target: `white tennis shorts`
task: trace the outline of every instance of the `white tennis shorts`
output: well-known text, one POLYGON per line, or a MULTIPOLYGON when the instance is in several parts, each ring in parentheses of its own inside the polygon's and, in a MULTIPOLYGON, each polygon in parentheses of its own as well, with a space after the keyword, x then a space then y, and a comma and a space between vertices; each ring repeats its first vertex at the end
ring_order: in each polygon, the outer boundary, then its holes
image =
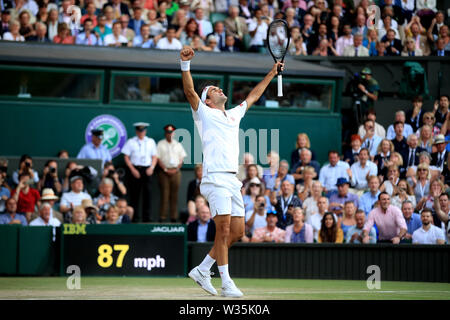
POLYGON ((202 181, 200 187, 201 194, 206 198, 209 203, 212 218, 214 218, 216 214, 221 215, 226 215, 231 214, 232 217, 236 216, 239 217, 245 217, 245 212, 243 198, 241 192, 242 183, 237 179, 236 174, 224 172, 216 172, 212 173, 208 173, 206 176, 202 177, 202 181))

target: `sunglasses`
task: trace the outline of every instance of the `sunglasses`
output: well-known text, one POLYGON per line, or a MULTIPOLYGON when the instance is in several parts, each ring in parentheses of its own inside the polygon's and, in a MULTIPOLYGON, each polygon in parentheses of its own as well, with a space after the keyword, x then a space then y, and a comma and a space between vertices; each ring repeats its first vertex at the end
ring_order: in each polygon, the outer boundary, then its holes
POLYGON ((429 120, 427 119, 432 120, 436 119, 433 117, 432 117, 425 117, 425 119, 429 120))
POLYGON ((261 185, 257 184, 250 184, 250 187, 258 187, 261 185))
POLYGON ((418 171, 429 171, 426 169, 418 169, 418 171))

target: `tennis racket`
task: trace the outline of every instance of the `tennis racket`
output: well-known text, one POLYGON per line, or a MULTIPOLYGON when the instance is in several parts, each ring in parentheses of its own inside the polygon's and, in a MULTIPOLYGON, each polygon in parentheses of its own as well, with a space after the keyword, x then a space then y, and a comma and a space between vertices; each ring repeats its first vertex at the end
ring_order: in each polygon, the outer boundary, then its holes
MULTIPOLYGON (((267 39, 267 43, 268 49, 273 58, 275 62, 283 62, 289 46, 290 38, 289 29, 285 20, 277 19, 270 23, 268 28, 267 39)), ((278 95, 279 97, 283 96, 282 85, 282 73, 279 67, 277 76, 278 84, 278 95)))

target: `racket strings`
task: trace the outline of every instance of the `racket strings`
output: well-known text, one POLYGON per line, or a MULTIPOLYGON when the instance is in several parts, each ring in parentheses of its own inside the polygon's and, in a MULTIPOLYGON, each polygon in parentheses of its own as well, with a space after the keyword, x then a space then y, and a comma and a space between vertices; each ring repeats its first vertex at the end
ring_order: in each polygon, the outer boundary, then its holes
POLYGON ((282 60, 286 53, 288 48, 288 31, 285 23, 279 22, 274 22, 269 26, 268 35, 268 44, 269 48, 273 55, 276 60, 282 60))

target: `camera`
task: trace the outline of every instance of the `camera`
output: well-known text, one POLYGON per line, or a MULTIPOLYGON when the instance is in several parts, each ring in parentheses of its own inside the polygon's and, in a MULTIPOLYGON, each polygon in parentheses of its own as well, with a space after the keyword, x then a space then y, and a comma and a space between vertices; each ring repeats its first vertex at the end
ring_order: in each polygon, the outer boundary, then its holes
POLYGON ((29 162, 25 162, 25 166, 28 168, 32 167, 31 166, 31 163, 29 162))
POLYGON ((89 168, 90 167, 84 167, 80 169, 76 169, 72 170, 69 176, 69 180, 70 179, 75 176, 81 176, 85 182, 89 183, 92 181, 93 177, 89 168))
POLYGON ((368 86, 367 80, 365 76, 358 73, 354 73, 353 77, 350 81, 348 85, 348 88, 353 98, 357 99, 363 97, 363 92, 357 87, 361 84, 366 87, 368 86))
POLYGON ((113 177, 116 171, 112 169, 110 169, 107 174, 106 176, 109 178, 113 179, 113 177))
POLYGON ((7 173, 7 169, 9 169, 5 166, 0 166, 0 173, 7 173))
POLYGON ((259 206, 260 210, 261 209, 265 207, 265 204, 264 203, 260 203, 259 206))
POLYGON ((53 174, 56 173, 56 168, 52 167, 50 167, 49 170, 49 172, 53 174))

